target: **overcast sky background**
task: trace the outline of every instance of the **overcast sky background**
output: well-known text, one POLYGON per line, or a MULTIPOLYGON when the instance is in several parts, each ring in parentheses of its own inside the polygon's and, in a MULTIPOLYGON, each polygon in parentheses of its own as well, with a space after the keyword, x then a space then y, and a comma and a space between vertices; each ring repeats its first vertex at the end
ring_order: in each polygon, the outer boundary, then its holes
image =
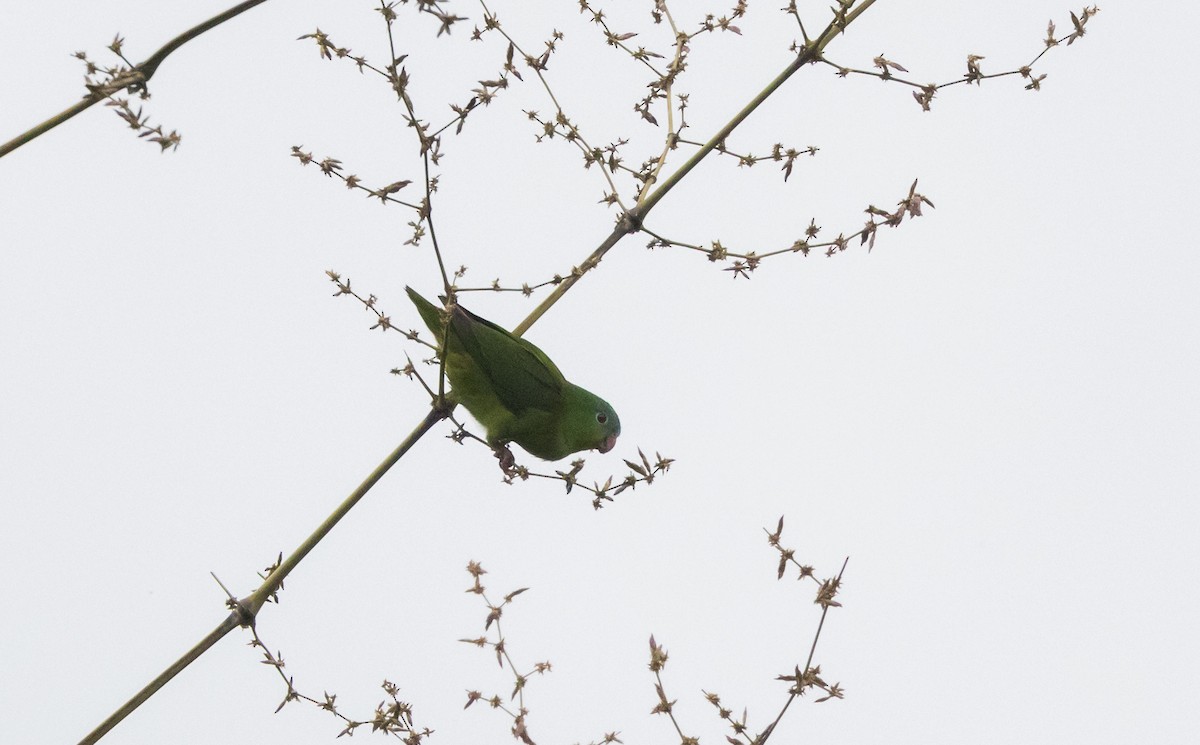
MULTIPOLYGON (((1105 4, 1081 42, 1043 57, 1044 90, 1027 92, 1015 77, 945 90, 924 114, 904 87, 803 69, 728 142, 762 155, 775 143, 822 148, 784 184, 777 167, 710 158, 654 211, 649 226, 674 239, 760 252, 789 245, 814 217, 828 238, 860 227, 867 204, 892 207, 916 177, 937 209, 840 256, 778 257, 738 281, 699 255, 628 239, 528 333, 571 378, 615 404, 624 428, 615 452, 589 455, 584 477, 602 480, 641 448, 677 459, 669 475, 595 513, 587 496, 546 480, 507 486, 484 448, 451 444, 444 425, 420 442, 288 580, 281 604, 263 610, 258 629, 304 693, 335 692, 347 715, 369 719, 387 677, 439 743, 508 742, 508 719, 480 705, 463 712, 467 689, 507 695, 513 683, 488 653, 456 641, 482 633, 486 609, 468 588, 467 561, 482 561, 492 598, 530 586, 503 617, 509 651, 525 669, 548 658, 555 671, 528 686, 529 730, 538 744, 588 742, 616 729, 627 744, 677 740, 656 705, 646 640, 652 632, 671 654, 663 679, 685 732, 713 744, 728 734, 700 691, 716 692, 758 732, 777 714, 787 687, 773 678, 804 662, 819 616, 811 585, 779 580, 762 528, 787 515, 784 543, 827 578, 850 556, 841 602, 827 621, 815 659, 847 699, 792 707, 775 736, 782 743, 1191 743, 1200 729, 1200 593, 1198 259, 1192 227, 1197 195, 1192 36, 1200 12, 1186 3, 1105 4)), ((0 160, 0 501, 2 741, 74 743, 226 615, 210 570, 240 596, 254 590, 257 571, 301 541, 422 417, 427 401, 418 386, 387 373, 415 349, 332 289, 324 270, 340 270, 406 329, 420 324, 402 289, 438 290, 432 253, 404 245, 412 213, 363 198, 288 157, 292 145, 338 159, 372 186, 419 177, 413 139, 386 85, 295 40, 318 27, 355 52, 384 63, 387 38, 370 2, 269 2, 178 50, 156 74, 146 112, 185 139, 177 152, 161 154, 99 106, 0 160)), ((612 226, 601 180, 565 142, 538 144, 522 110, 551 108, 529 75, 445 142, 435 225, 450 264, 470 267, 465 284, 537 282, 582 261, 612 226)), ((179 6, 110 0, 62 5, 7 3, 0 9, 0 139, 10 138, 81 96, 81 49, 100 61, 117 30, 134 60, 226 6, 211 0, 179 6)), ((956 79, 973 52, 988 73, 1019 66, 1037 54, 1050 17, 1065 34, 1073 4, 1032 0, 990 3, 881 1, 827 51, 837 63, 864 68, 881 52, 924 82, 956 79)), ((341 728, 331 716, 298 702, 273 715, 285 689, 237 630, 115 730, 104 742, 331 742, 341 728)), ((632 112, 649 78, 604 42, 571 2, 500 2, 492 9, 531 52, 556 28, 566 34, 549 70, 557 96, 595 145, 627 136, 629 163, 651 156, 661 135, 632 112)), ((699 38, 681 88, 691 94, 691 136, 703 140, 786 65, 795 25, 771 3, 752 3, 742 33, 699 38)), ((401 7, 401 40, 420 113, 439 123, 503 62, 502 41, 468 42, 479 6, 453 5, 472 20, 437 40, 435 25, 401 7)), ((670 39, 641 2, 613 10, 614 27, 665 53, 670 39)), ((466 297, 469 308, 511 327, 534 306, 517 295, 466 297)), ((673 4, 684 28, 720 4, 673 4)), ((827 4, 810 2, 805 15, 818 28, 827 4)))

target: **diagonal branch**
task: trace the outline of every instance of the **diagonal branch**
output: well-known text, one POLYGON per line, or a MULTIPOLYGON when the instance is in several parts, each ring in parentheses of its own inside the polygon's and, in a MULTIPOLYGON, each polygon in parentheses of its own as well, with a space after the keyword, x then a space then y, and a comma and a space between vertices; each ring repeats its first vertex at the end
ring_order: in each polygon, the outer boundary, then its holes
POLYGON ((122 89, 144 87, 167 56, 184 44, 209 30, 267 0, 247 0, 215 16, 172 39, 147 59, 125 75, 121 75, 87 95, 80 101, 57 115, 46 120, 11 140, 0 145, 0 158, 66 121, 122 89))
POLYGON ((167 684, 171 679, 212 647, 234 628, 254 625, 257 613, 282 584, 285 578, 382 477, 431 427, 446 416, 443 411, 435 408, 430 411, 421 422, 334 511, 312 534, 271 572, 257 590, 245 598, 230 602, 233 610, 223 622, 80 741, 80 745, 93 745, 131 713, 167 684))

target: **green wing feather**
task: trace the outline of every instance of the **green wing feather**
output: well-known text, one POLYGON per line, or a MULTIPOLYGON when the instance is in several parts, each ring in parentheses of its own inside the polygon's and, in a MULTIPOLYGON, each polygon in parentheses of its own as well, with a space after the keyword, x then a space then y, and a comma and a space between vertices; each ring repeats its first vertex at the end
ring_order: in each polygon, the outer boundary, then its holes
MULTIPOLYGON (((565 378, 551 360, 535 345, 510 333, 501 327, 456 305, 451 311, 448 325, 449 343, 445 345, 447 355, 466 354, 486 379, 494 393, 504 407, 514 414, 521 414, 529 410, 554 411, 561 402, 565 378)), ((443 319, 440 309, 410 288, 405 288, 426 324, 441 340, 443 319)))
POLYGON ((501 327, 460 307, 454 307, 450 322, 450 333, 456 337, 466 353, 476 362, 491 384, 494 391, 505 407, 515 414, 522 414, 529 410, 554 411, 561 402, 565 379, 558 369, 541 350, 531 343, 513 335, 501 327))

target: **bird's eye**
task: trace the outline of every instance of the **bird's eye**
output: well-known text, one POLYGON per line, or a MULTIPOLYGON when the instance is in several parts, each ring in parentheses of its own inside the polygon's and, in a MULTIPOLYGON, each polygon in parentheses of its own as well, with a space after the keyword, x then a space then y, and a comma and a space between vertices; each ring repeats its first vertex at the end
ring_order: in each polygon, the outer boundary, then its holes
POLYGON ((596 416, 597 422, 601 424, 606 424, 608 417, 604 413, 598 412, 596 416))

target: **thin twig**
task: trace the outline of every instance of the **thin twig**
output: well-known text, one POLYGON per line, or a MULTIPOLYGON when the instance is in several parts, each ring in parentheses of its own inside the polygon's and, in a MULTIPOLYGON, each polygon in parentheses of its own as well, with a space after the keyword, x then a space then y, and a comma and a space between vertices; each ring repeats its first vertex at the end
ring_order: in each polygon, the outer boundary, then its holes
MULTIPOLYGON (((831 606, 825 605, 822 610, 821 617, 811 645, 810 650, 801 679, 811 670, 812 662, 821 634, 826 617, 831 606)), ((796 693, 791 693, 773 722, 765 729, 763 734, 758 741, 760 745, 765 742, 785 714, 790 705, 800 694, 796 693)), ((846 557, 836 579, 840 582, 850 557, 846 557)), ((796 684, 800 686, 800 680, 796 684)))

